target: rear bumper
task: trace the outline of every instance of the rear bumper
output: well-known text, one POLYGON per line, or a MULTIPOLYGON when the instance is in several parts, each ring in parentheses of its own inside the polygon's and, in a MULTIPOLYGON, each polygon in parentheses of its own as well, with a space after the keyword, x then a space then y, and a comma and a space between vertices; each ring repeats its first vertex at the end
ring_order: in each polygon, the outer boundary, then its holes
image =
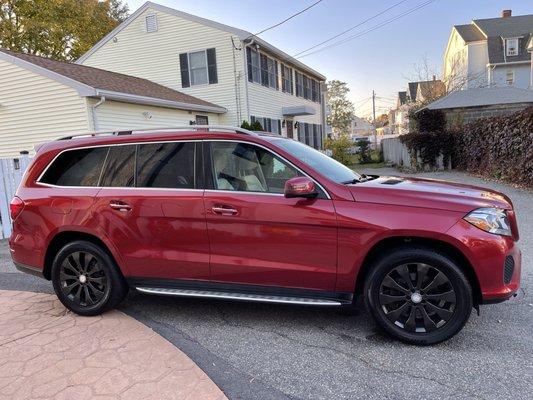
POLYGON ((44 275, 42 270, 38 268, 15 262, 13 262, 17 270, 32 275, 45 279, 44 275))

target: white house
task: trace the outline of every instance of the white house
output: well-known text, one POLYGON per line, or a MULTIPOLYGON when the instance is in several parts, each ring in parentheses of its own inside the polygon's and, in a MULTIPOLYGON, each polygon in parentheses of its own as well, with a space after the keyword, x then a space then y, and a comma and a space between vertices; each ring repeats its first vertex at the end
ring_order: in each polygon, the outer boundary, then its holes
POLYGON ((208 119, 214 123, 220 123, 220 116, 226 113, 226 108, 141 78, 121 74, 81 65, 53 60, 41 57, 17 53, 0 49, 0 157, 15 156, 24 151, 32 152, 35 145, 57 138, 68 133, 83 133, 95 130, 123 130, 153 127, 187 125, 208 119))
POLYGON ((444 55, 444 80, 449 90, 473 88, 491 86, 504 86, 509 85, 524 89, 533 88, 533 69, 531 55, 528 51, 533 37, 533 14, 517 16, 512 16, 511 10, 504 10, 500 18, 482 19, 477 19, 466 25, 456 25, 452 29, 444 55))
POLYGON ((249 32, 153 3, 147 2, 79 59, 78 64, 97 67, 143 78, 222 106, 228 111, 219 117, 222 124, 239 125, 244 121, 259 120, 265 130, 296 138, 318 148, 322 148, 325 119, 323 90, 325 77, 313 69, 249 32))

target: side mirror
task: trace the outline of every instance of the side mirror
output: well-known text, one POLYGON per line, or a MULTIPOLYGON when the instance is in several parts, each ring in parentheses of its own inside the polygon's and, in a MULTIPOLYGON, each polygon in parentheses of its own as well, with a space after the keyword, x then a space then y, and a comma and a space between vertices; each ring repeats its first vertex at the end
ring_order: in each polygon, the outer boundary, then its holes
POLYGON ((316 190, 314 181, 307 177, 303 176, 301 177, 297 177, 290 179, 285 183, 284 194, 285 198, 315 198, 318 194, 317 190, 316 190))

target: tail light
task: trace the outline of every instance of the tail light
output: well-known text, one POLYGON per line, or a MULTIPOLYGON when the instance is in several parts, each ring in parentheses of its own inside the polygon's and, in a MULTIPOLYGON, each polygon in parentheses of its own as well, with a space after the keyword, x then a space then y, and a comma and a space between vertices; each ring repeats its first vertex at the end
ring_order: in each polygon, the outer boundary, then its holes
POLYGON ((10 205, 10 215, 12 220, 14 220, 19 216, 23 209, 25 205, 24 201, 18 197, 16 196, 11 200, 10 205))

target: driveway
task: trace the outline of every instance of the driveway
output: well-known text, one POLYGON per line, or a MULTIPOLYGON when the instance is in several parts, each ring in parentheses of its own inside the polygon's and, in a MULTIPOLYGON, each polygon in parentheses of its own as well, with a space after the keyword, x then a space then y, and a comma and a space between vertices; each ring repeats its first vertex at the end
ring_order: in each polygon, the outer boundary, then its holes
MULTIPOLYGON (((480 180, 459 172, 420 174, 425 177, 477 184, 505 192, 513 200, 519 218, 523 256, 522 289, 519 296, 503 304, 482 306, 480 317, 474 313, 462 332, 448 342, 432 347, 421 348, 398 343, 381 334, 363 310, 355 316, 332 309, 189 299, 150 297, 132 293, 121 307, 123 311, 144 323, 176 345, 199 365, 230 399, 410 399, 507 399, 528 398, 533 388, 533 300, 531 292, 533 272, 533 192, 480 180)), ((50 292, 50 284, 14 272, 7 259, 7 249, 4 243, 0 250, 0 289, 8 288, 50 292)), ((399 174, 395 170, 380 169, 364 173, 399 174)))

